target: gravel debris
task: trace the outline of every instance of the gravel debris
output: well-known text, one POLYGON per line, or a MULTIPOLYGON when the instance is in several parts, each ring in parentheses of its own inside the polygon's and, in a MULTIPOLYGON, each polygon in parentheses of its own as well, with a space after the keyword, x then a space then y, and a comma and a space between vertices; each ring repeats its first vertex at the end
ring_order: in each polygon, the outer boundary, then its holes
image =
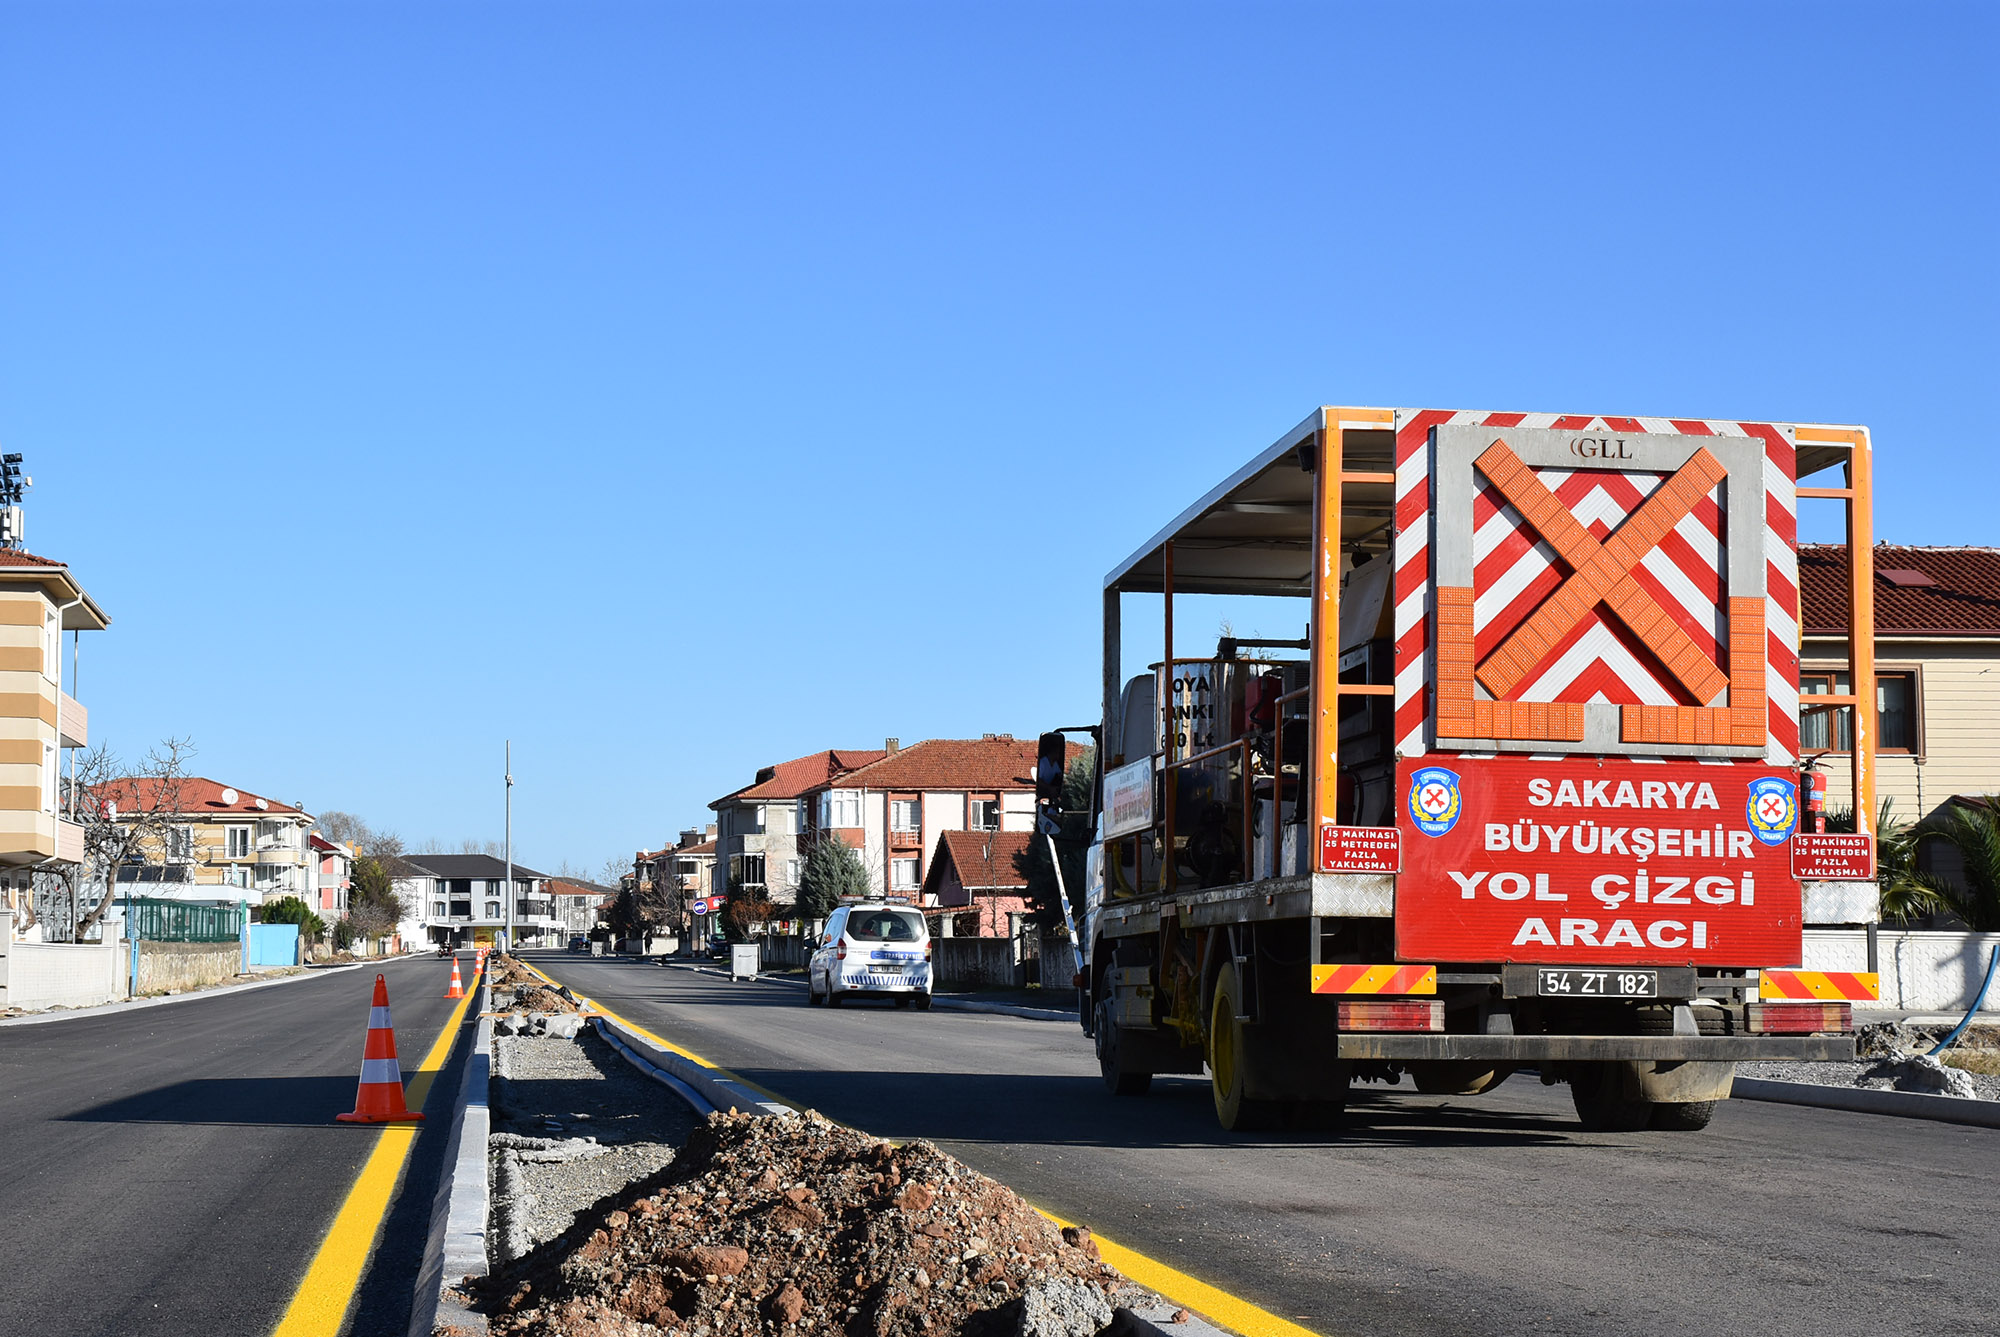
MULTIPOLYGON (((1857 1031, 1857 1053, 1863 1057, 1854 1062, 1751 1062, 1738 1064, 1738 1073, 1747 1078, 1880 1090, 1893 1090, 2000 1101, 2000 1075, 1965 1070, 1928 1057, 1928 1053, 1952 1028, 1947 1025, 1912 1025, 1904 1021, 1866 1024, 1857 1031)), ((1971 1026, 1945 1057, 1960 1055, 1976 1059, 2000 1059, 2000 1026, 1982 1023, 1971 1026)), ((2000 1066, 1990 1061, 1981 1066, 2000 1066)))
POLYGON ((667 1167, 698 1121, 685 1105, 664 1088, 635 1071, 592 1029, 572 1038, 509 1035, 494 1039, 494 1077, 488 1098, 495 1118, 488 1142, 492 1170, 491 1227, 496 1262, 516 1258, 557 1237, 602 1200, 667 1167))
POLYGON ((751 1337, 838 1333, 871 1337, 1089 1337, 1122 1330, 1114 1305, 1157 1301, 1102 1262, 1087 1229, 1056 1227, 1011 1191, 922 1141, 898 1146, 834 1124, 814 1112, 756 1117, 735 1113, 713 1115, 691 1138, 674 1165, 582 1218, 563 1238, 488 1279, 487 1303, 497 1337, 751 1337))

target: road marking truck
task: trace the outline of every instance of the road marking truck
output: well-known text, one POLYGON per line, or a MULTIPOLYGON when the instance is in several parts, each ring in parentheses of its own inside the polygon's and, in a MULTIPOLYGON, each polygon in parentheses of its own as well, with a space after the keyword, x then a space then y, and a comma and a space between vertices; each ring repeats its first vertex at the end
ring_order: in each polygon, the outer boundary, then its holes
POLYGON ((1872 839, 1874 692, 1869 437, 1865 428, 1709 419, 1328 407, 1316 411, 1203 496, 1104 580, 1103 703, 1081 907, 1083 1019, 1111 1092, 1141 1096, 1156 1073, 1209 1073, 1218 1120, 1231 1130, 1315 1118, 1341 1109, 1352 1081, 1409 1079, 1422 1092, 1478 1094, 1523 1068, 1570 1087, 1582 1123, 1594 1130, 1701 1129, 1744 1059, 1851 1059, 1854 1003, 1875 996, 1872 975, 1804 970, 1802 926, 1877 919, 1872 839), (1835 759, 1801 751, 1797 509, 1803 498, 1844 508, 1849 558, 1848 694, 1812 696, 1805 708, 1846 714, 1852 751, 1835 759), (1191 596, 1289 597, 1300 636, 1185 642, 1191 596), (1126 595, 1158 595, 1160 659, 1128 679, 1124 670, 1126 595), (1850 766, 1856 832, 1826 835, 1814 785, 1827 763, 1850 766))

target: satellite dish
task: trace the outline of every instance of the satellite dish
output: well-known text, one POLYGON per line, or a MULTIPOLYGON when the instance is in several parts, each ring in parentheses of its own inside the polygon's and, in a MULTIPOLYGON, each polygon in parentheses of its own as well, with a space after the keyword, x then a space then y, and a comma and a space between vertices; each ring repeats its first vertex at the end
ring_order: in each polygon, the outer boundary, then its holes
POLYGON ((221 801, 226 805, 235 805, 239 800, 239 795, 237 791, 232 788, 225 787, 221 792, 221 801))
POLYGON ((268 801, 262 797, 254 799, 254 806, 260 810, 268 810, 268 801))

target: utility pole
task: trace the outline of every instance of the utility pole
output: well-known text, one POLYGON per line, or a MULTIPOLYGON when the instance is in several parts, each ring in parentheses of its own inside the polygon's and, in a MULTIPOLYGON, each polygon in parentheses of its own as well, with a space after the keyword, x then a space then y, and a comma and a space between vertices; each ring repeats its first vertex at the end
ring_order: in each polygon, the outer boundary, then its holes
POLYGON ((506 865, 504 910, 506 927, 506 950, 511 953, 516 950, 514 917, 515 907, 513 868, 511 846, 511 791, 515 781, 511 773, 511 740, 507 740, 505 746, 505 861, 506 865))

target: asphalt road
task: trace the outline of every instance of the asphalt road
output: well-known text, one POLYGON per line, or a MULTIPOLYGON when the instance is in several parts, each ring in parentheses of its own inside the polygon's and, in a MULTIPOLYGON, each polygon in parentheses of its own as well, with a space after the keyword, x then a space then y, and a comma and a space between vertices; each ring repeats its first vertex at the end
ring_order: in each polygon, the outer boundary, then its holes
MULTIPOLYGON (((360 969, 149 1008, 25 1026, 0 1026, 0 1335, 262 1335, 275 1327, 378 1135, 376 1128, 333 1123, 334 1114, 352 1110, 376 970, 360 969)), ((429 1122, 418 1138, 349 1325, 354 1334, 402 1333, 406 1325, 465 1045, 430 1088, 429 1122)), ((384 965, 405 1079, 423 1059, 454 1005, 442 998, 449 966, 433 957, 384 965)))
POLYGON ((1118 1101, 1103 1093, 1087 1041, 1073 1025, 980 1014, 900 1011, 876 1003, 808 1009, 793 985, 738 983, 678 968, 547 954, 536 964, 632 1020, 791 1099, 884 1137, 930 1139, 1044 1207, 1324 1334, 1560 1334, 1709 1337, 1727 1331, 1826 1337, 2000 1330, 1992 1276, 1992 1187, 2000 1181, 2000 1134, 1988 1130, 1751 1102, 1728 1102, 1704 1134, 1589 1135, 1579 1130, 1565 1090, 1519 1076, 1482 1098, 1361 1095, 1340 1133, 1231 1135, 1216 1127, 1205 1080, 1159 1077, 1150 1098, 1118 1101))

